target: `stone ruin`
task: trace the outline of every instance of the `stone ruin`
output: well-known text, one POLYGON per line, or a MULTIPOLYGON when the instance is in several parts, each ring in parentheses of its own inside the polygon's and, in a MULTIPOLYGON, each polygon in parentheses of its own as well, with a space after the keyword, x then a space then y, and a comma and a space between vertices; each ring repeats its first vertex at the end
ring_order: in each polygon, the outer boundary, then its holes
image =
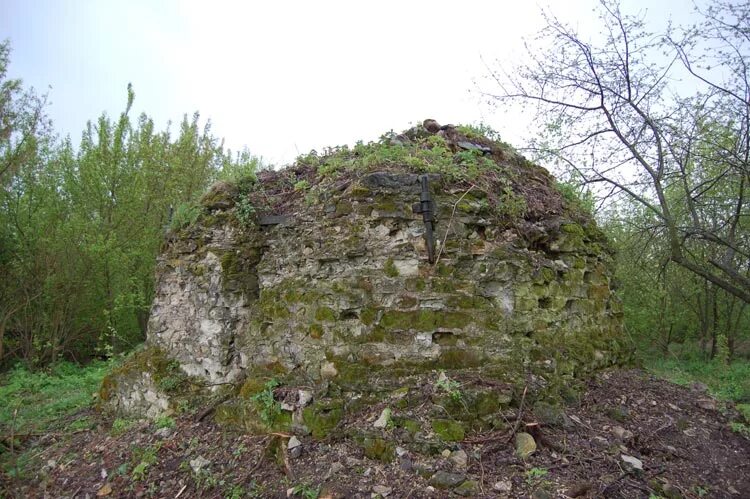
MULTIPOLYGON (((497 423, 496 411, 517 402, 523 390, 531 398, 559 401, 576 397, 576 384, 593 370, 627 361, 631 352, 622 336, 622 308, 612 289, 612 258, 606 239, 573 196, 565 196, 549 173, 475 128, 418 126, 399 135, 387 133, 379 142, 332 149, 320 155, 314 152, 284 170, 258 172, 257 178, 217 184, 204 196, 198 221, 168 234, 157 263, 156 288, 145 347, 104 380, 100 395, 102 405, 130 415, 151 417, 192 407, 211 407, 217 420, 255 431, 293 427, 322 438, 355 409, 390 396, 402 401, 391 404, 408 411, 408 398, 429 383, 451 396, 451 380, 460 380, 461 404, 439 401, 464 429, 497 423), (269 392, 282 409, 271 413, 259 404, 258 393, 269 392)), ((450 428, 432 425, 441 438, 452 439, 450 428)))

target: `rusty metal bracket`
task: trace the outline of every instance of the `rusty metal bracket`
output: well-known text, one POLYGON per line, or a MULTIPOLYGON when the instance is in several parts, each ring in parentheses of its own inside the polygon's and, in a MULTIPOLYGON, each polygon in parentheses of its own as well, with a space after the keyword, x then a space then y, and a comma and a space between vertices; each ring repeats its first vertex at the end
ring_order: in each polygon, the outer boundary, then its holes
POLYGON ((434 205, 430 192, 428 175, 420 175, 420 181, 421 185, 420 202, 413 204, 412 209, 413 213, 418 214, 422 214, 423 221, 425 225, 425 240, 427 248, 429 262, 434 264, 435 256, 434 227, 435 226, 434 205))

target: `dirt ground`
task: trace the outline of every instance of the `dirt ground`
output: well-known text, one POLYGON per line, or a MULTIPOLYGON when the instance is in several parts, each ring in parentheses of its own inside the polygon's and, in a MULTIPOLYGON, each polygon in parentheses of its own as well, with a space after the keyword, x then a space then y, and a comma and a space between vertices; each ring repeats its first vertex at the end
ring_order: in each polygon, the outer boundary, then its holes
MULTIPOLYGON (((0 489, 8 497, 170 497, 174 498, 259 497, 421 498, 426 497, 531 497, 535 499, 574 497, 750 498, 750 440, 731 431, 729 422, 739 417, 732 408, 710 398, 701 386, 680 387, 635 369, 603 372, 590 381, 579 403, 565 408, 565 413, 549 413, 538 406, 517 408, 505 414, 510 428, 485 434, 467 434, 463 441, 445 444, 445 449, 422 454, 396 447, 393 461, 387 463, 365 457, 361 447, 343 428, 323 442, 299 436, 300 446, 289 449, 289 435, 246 435, 188 415, 177 418, 175 428, 158 430, 153 424, 137 423, 118 434, 112 429, 113 421, 98 415, 99 427, 69 435, 51 434, 27 444, 27 454, 32 456, 21 479, 2 478, 0 489), (538 448, 523 460, 517 453, 517 433, 532 435, 538 448)), ((346 424, 372 425, 382 408, 370 407, 348 419, 346 424)))

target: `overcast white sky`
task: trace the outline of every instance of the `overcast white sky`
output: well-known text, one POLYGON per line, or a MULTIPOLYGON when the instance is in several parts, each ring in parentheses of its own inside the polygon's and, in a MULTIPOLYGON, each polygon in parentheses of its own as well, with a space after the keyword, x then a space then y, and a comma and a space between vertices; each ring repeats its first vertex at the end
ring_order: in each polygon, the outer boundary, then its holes
MULTIPOLYGON (((210 1, 0 0, 0 39, 10 38, 13 50, 10 75, 43 92, 49 88, 51 116, 58 131, 77 142, 87 120, 95 119, 102 111, 114 116, 124 109, 127 83, 132 81, 136 94, 135 113, 146 112, 162 127, 196 110, 213 122, 213 132, 235 150, 247 146, 251 152, 277 164, 289 163, 299 154, 323 146, 373 140, 389 129, 401 130, 427 117, 450 123, 488 122, 510 143, 520 145, 527 125, 523 116, 503 115, 487 107, 471 89, 487 73, 482 61, 502 60, 509 65, 522 54, 522 37, 531 35, 541 27, 540 3, 517 1, 347 1, 249 2, 210 1)), ((657 24, 689 14, 689 1, 675 0, 623 0, 624 12, 645 12, 648 20, 657 24)), ((596 31, 593 0, 554 1, 551 11, 587 30, 596 31)))

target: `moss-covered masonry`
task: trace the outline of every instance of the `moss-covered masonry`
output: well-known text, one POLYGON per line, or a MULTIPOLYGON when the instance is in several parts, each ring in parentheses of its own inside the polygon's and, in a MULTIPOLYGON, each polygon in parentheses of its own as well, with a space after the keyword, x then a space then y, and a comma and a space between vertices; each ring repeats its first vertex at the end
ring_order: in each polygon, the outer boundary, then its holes
MULTIPOLYGON (((437 213, 435 236, 439 262, 428 263, 422 216, 412 213, 412 204, 419 201, 420 184, 418 174, 388 171, 357 173, 286 210, 287 220, 280 224, 240 223, 232 208, 208 206, 197 224, 171 236, 158 263, 156 295, 149 324, 148 343, 159 347, 187 373, 217 384, 232 381, 259 369, 321 383, 328 380, 343 387, 363 387, 373 378, 443 369, 449 372, 480 368, 485 376, 511 383, 532 380, 532 387, 563 387, 576 376, 626 359, 629 354, 622 337, 622 309, 611 287, 611 257, 601 234, 587 217, 558 208, 544 212, 544 204, 537 201, 536 216, 497 219, 490 193, 449 184, 442 175, 431 174, 431 186, 437 213)), ((326 419, 309 407, 304 416, 317 427, 327 428, 326 419)), ((458 439, 453 427, 438 424, 437 431, 458 439)), ((550 183, 552 179, 539 174, 535 181, 550 183)))
POLYGON ((158 347, 149 347, 133 354, 119 367, 103 379, 98 395, 100 403, 107 405, 119 413, 128 416, 144 416, 152 418, 174 410, 173 405, 170 400, 171 392, 185 381, 185 375, 180 369, 178 363, 170 360, 158 347))
POLYGON ((241 373, 239 355, 234 347, 237 334, 248 328, 250 317, 249 303, 257 298, 258 286, 255 265, 259 262, 261 250, 230 217, 205 214, 200 220, 201 225, 182 230, 169 244, 168 249, 158 260, 156 293, 149 318, 149 343, 161 348, 177 361, 187 374, 203 378, 212 383, 221 383, 236 379, 241 373))

